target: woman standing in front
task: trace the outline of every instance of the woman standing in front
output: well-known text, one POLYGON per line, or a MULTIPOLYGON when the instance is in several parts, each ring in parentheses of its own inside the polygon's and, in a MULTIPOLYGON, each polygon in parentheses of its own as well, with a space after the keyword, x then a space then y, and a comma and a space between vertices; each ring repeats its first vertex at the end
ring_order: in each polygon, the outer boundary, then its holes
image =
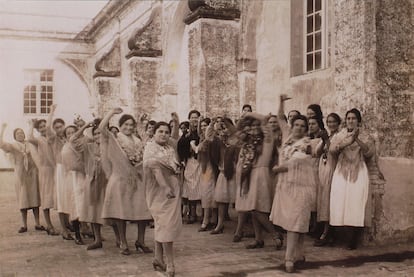
POLYGON ((317 152, 322 154, 319 163, 318 170, 319 182, 317 192, 317 221, 322 222, 324 226, 323 232, 319 238, 314 242, 314 246, 323 246, 329 243, 333 242, 333 230, 330 230, 329 225, 329 212, 331 184, 333 173, 336 167, 337 159, 337 155, 329 151, 330 147, 330 141, 338 134, 341 121, 339 115, 335 113, 332 113, 327 116, 327 126, 329 130, 329 137, 322 136, 322 141, 318 146, 317 152))
MULTIPOLYGON (((273 171, 278 174, 278 180, 271 213, 270 218, 273 223, 281 227, 287 231, 287 239, 285 259, 285 270, 290 273, 294 271, 294 264, 305 259, 303 251, 305 234, 309 231, 309 226, 311 210, 315 203, 316 185, 313 178, 308 178, 313 175, 313 166, 311 153, 310 140, 306 135, 308 131, 308 127, 307 118, 301 114, 292 119, 292 132, 283 142, 280 153, 280 161, 279 165, 274 167, 273 171)), ((288 98, 283 97, 283 101, 288 98)))
POLYGON ((365 134, 360 134, 359 128, 362 121, 361 113, 356 108, 347 111, 345 118, 347 127, 342 130, 332 139, 331 143, 330 152, 339 155, 337 165, 333 174, 330 198, 330 225, 335 226, 352 226, 353 233, 348 245, 349 250, 356 249, 358 240, 363 230, 365 219, 365 209, 368 198, 369 184, 369 175, 366 160, 371 158, 375 152, 375 148, 372 138, 365 134))
MULTIPOLYGON (((248 249, 263 248, 264 244, 262 228, 270 233, 275 243, 276 249, 281 249, 283 242, 283 238, 280 233, 276 232, 273 225, 269 220, 269 214, 271 210, 273 197, 269 168, 272 158, 272 152, 274 144, 273 136, 265 118, 252 113, 247 113, 239 122, 247 132, 239 136, 242 144, 236 169, 236 177, 237 192, 236 196, 235 207, 238 212, 252 212, 252 218, 255 236, 255 241, 245 247, 248 249)), ((240 226, 244 223, 239 221, 236 234, 240 234, 240 226)), ((236 241, 240 241, 238 237, 236 241)))
POLYGON ((135 244, 137 249, 147 253, 152 251, 144 243, 146 224, 152 219, 147 206, 145 198, 145 187, 143 182, 142 161, 144 144, 134 134, 134 130, 136 123, 135 119, 131 115, 123 114, 119 120, 120 131, 116 138, 108 129, 108 124, 113 115, 122 113, 122 108, 115 108, 108 113, 100 123, 99 128, 101 135, 101 142, 100 146, 103 166, 108 180, 104 202, 102 210, 102 218, 110 220, 116 224, 120 239, 119 245, 121 249, 121 254, 126 255, 130 255, 126 237, 126 221, 133 221, 138 222, 138 239, 135 244))
POLYGON ((175 276, 173 248, 173 243, 180 234, 182 227, 180 188, 178 179, 180 166, 175 149, 171 146, 170 137, 171 129, 167 122, 158 122, 155 126, 154 130, 155 132, 153 140, 148 143, 145 149, 144 156, 144 175, 146 190, 146 199, 155 224, 154 232, 155 246, 155 258, 153 262, 154 269, 163 271, 167 271, 167 276, 175 276), (167 265, 165 265, 163 257, 164 251, 167 259, 167 265))
POLYGON ((19 128, 15 129, 13 133, 15 143, 11 144, 3 141, 3 137, 7 126, 7 124, 3 122, 0 134, 0 149, 11 154, 13 160, 15 176, 15 186, 18 204, 22 217, 23 226, 17 231, 20 233, 27 232, 27 211, 32 208, 36 223, 35 230, 43 231, 47 229, 40 225, 39 216, 40 197, 38 181, 38 170, 34 162, 32 157, 29 143, 25 141, 25 135, 23 130, 19 128))

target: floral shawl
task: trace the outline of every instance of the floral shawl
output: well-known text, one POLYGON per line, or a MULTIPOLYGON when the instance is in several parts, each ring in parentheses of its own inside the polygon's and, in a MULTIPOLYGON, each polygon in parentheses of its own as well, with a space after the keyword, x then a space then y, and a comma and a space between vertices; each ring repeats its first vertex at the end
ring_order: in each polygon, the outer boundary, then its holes
POLYGON ((149 141, 146 146, 143 157, 144 166, 151 162, 157 162, 162 164, 166 167, 175 172, 177 172, 180 164, 178 161, 175 149, 171 145, 167 144, 163 146, 158 144, 154 141, 149 141))
POLYGON ((140 165, 141 165, 143 158, 143 150, 144 146, 140 139, 133 135, 131 136, 127 136, 120 132, 117 136, 116 139, 120 146, 128 158, 132 166, 136 167, 140 165))

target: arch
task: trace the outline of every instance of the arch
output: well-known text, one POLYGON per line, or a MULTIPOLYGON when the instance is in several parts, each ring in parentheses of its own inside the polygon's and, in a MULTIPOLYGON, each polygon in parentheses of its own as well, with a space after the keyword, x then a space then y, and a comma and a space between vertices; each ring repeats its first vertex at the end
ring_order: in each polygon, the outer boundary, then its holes
POLYGON ((187 1, 178 1, 172 5, 176 5, 167 20, 169 22, 163 26, 167 26, 163 41, 163 56, 162 79, 163 95, 167 96, 166 101, 169 102, 174 102, 173 104, 169 103, 170 107, 165 107, 165 112, 170 112, 171 106, 174 105, 176 110, 180 116, 180 118, 183 118, 190 107, 189 86, 189 73, 188 50, 188 38, 184 19, 190 12, 187 1))
POLYGON ((88 90, 89 97, 93 96, 93 86, 90 72, 92 72, 92 70, 88 65, 88 64, 87 60, 82 59, 68 58, 59 58, 58 60, 69 67, 80 79, 86 86, 88 90))

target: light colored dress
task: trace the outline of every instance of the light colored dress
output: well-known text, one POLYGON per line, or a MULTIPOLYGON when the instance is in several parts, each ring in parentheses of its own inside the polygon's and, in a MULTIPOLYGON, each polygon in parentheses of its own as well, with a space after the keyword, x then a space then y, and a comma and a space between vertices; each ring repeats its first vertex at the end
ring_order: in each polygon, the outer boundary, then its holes
MULTIPOLYGON (((365 159, 372 157, 375 152, 373 141, 369 136, 360 134, 359 139, 368 145, 369 149, 367 153, 362 153, 360 146, 355 142, 345 148, 339 153, 337 165, 333 175, 332 180, 330 199, 330 224, 334 226, 351 226, 364 227, 365 211, 366 205, 369 193, 369 175, 365 159)), ((338 133, 332 140, 330 150, 335 153, 338 147, 349 134, 346 128, 338 133)))
POLYGON ((99 145, 95 143, 88 143, 84 145, 83 156, 85 167, 85 177, 83 187, 84 188, 83 199, 79 217, 80 221, 92 223, 104 224, 104 220, 102 218, 102 210, 105 197, 106 186, 108 181, 104 172, 101 162, 99 145))
POLYGON ((183 193, 183 197, 186 198, 191 201, 200 200, 201 198, 202 193, 200 188, 200 184, 201 168, 199 163, 195 157, 191 157, 187 160, 184 172, 183 193))
MULTIPOLYGON (((333 173, 336 167, 337 159, 337 154, 330 152, 327 145, 325 145, 322 156, 319 161, 318 170, 319 181, 317 191, 317 222, 325 221, 329 221, 330 207, 330 196, 333 173)), ((332 134, 329 139, 331 140, 336 134, 332 134)))
POLYGON ((84 178, 84 174, 82 171, 83 167, 84 167, 82 159, 81 154, 77 152, 73 145, 69 142, 66 142, 62 148, 61 154, 62 162, 59 177, 63 179, 58 179, 59 185, 57 188, 57 200, 58 212, 61 213, 69 214, 72 221, 73 220, 78 219, 80 211, 79 200, 83 192, 81 184, 82 185, 84 178))
POLYGON ((270 179, 269 167, 272 156, 273 143, 273 139, 267 140, 264 138, 261 155, 256 158, 250 173, 249 184, 249 188, 247 193, 243 193, 241 176, 242 168, 242 160, 239 155, 239 158, 236 169, 236 185, 237 187, 236 192, 235 207, 238 212, 256 211, 270 213, 272 205, 273 198, 272 196, 273 186, 270 179))
POLYGON ((154 220, 154 239, 158 242, 172 242, 177 239, 181 232, 182 226, 181 207, 180 188, 178 176, 175 171, 178 164, 175 149, 169 145, 162 146, 151 140, 146 146, 144 154, 144 175, 146 191, 146 198, 149 209, 154 220), (166 188, 167 184, 173 189, 175 198, 167 198, 168 188, 166 188))
POLYGON ((207 161, 206 167, 204 173, 202 169, 201 171, 200 178, 200 184, 201 202, 202 208, 216 208, 217 206, 214 200, 214 194, 216 182, 216 175, 213 169, 211 162, 207 161))
POLYGON ((313 166, 312 155, 306 154, 310 144, 309 138, 303 138, 296 141, 290 137, 283 143, 280 153, 280 160, 279 165, 286 165, 289 171, 278 174, 278 182, 276 187, 270 219, 274 224, 279 226, 288 231, 294 232, 305 233, 309 231, 309 225, 311 210, 315 204, 316 192, 316 185, 313 176, 313 166))
POLYGON ((55 166, 54 175, 55 186, 56 192, 56 199, 55 206, 59 212, 59 195, 62 195, 64 192, 64 182, 65 176, 63 176, 62 167, 62 157, 61 152, 66 140, 62 137, 58 137, 51 129, 47 129, 46 136, 48 142, 52 150, 53 157, 53 161, 55 166))
POLYGON ((235 203, 236 199, 236 193, 237 189, 236 182, 236 174, 233 174, 233 176, 226 176, 225 171, 225 166, 230 166, 234 169, 231 171, 235 172, 237 158, 235 148, 234 146, 227 146, 220 141, 219 144, 220 157, 219 162, 219 172, 214 192, 214 200, 219 203, 235 203), (227 163, 226 160, 230 159, 233 162, 227 163))
POLYGON ((55 166, 52 148, 48 141, 46 137, 41 136, 34 139, 37 145, 37 149, 39 158, 39 168, 38 166, 39 174, 39 185, 42 209, 51 209, 56 207, 56 195, 55 172, 55 166))
POLYGON ((151 220, 151 215, 148 209, 145 197, 145 186, 143 180, 142 155, 134 158, 134 166, 127 152, 133 151, 143 153, 143 143, 135 136, 128 137, 119 132, 116 139, 107 129, 101 129, 101 145, 100 143, 102 161, 106 176, 108 176, 108 181, 105 194, 105 198, 102 210, 102 218, 107 219, 118 219, 134 221, 145 220, 151 220))
POLYGON ((18 205, 19 209, 23 209, 36 208, 40 206, 40 197, 38 179, 38 170, 33 160, 31 155, 30 144, 26 142, 22 143, 16 141, 14 144, 4 143, 1 147, 1 149, 10 154, 11 159, 14 166, 15 184, 15 188, 18 205))

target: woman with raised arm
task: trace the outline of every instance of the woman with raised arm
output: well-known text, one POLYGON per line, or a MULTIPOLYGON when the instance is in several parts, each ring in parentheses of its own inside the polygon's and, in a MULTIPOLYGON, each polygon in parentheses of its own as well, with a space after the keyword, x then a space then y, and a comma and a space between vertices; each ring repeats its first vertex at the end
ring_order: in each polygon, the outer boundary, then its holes
POLYGON ((106 193, 102 211, 102 218, 110 220, 116 224, 120 237, 120 242, 121 254, 126 255, 130 255, 126 237, 126 222, 131 221, 138 222, 138 233, 139 239, 135 244, 136 248, 146 253, 152 252, 144 243, 146 224, 152 219, 145 200, 145 186, 143 182, 142 162, 144 146, 140 139, 134 135, 134 130, 136 123, 135 119, 131 115, 123 114, 119 120, 120 131, 116 138, 108 129, 108 125, 109 121, 113 115, 122 113, 122 108, 115 108, 108 113, 100 123, 99 128, 101 135, 101 142, 100 146, 102 155, 102 161, 108 181, 106 189, 106 193))
POLYGON ((61 173, 63 185, 58 195, 58 211, 66 215, 70 218, 75 234, 75 243, 82 246, 84 243, 81 236, 79 217, 81 204, 82 190, 81 184, 84 182, 84 165, 82 156, 72 143, 71 140, 73 136, 79 129, 74 125, 70 125, 65 128, 64 133, 67 142, 63 145, 61 153, 62 161, 62 168, 61 173))
POLYGON ((0 149, 11 154, 12 160, 14 166, 15 180, 15 187, 18 205, 21 213, 23 226, 17 232, 22 233, 27 232, 27 211, 32 208, 36 223, 35 230, 44 231, 44 227, 40 225, 39 216, 40 197, 38 181, 38 170, 33 160, 31 153, 30 144, 25 139, 25 135, 23 130, 19 128, 14 130, 13 135, 15 142, 13 143, 6 143, 3 139, 7 124, 3 122, 0 133, 0 149))
POLYGON ((290 273, 294 271, 294 266, 296 262, 304 261, 303 250, 305 234, 308 233, 311 210, 315 203, 316 187, 314 178, 308 178, 313 175, 313 163, 312 161, 310 141, 307 136, 308 128, 307 118, 301 115, 293 117, 291 134, 285 138, 281 148, 279 165, 275 166, 273 170, 278 176, 278 181, 271 211, 270 218, 273 223, 281 227, 287 231, 287 238, 285 260, 285 265, 286 271, 290 273))
POLYGON ((59 219, 62 231, 61 234, 63 239, 68 240, 74 240, 70 232, 69 215, 60 211, 61 203, 61 198, 60 196, 65 194, 62 172, 62 158, 61 151, 66 141, 64 133, 65 129, 65 122, 60 118, 53 119, 57 107, 56 103, 50 107, 50 112, 47 119, 46 124, 46 137, 51 148, 52 148, 53 158, 55 165, 55 173, 56 195, 57 195, 56 202, 56 207, 59 215, 59 219))
POLYGON ((48 234, 54 236, 59 234, 55 229, 51 221, 50 214, 50 209, 56 208, 56 185, 54 180, 55 176, 54 172, 55 168, 52 149, 46 137, 46 120, 43 119, 39 120, 34 120, 31 122, 31 126, 29 134, 29 142, 35 145, 39 154, 39 188, 40 192, 41 204, 46 224, 47 224, 46 231, 48 234), (40 137, 34 137, 33 132, 33 127, 40 133, 40 137))
POLYGON ((146 190, 146 198, 149 209, 154 219, 155 227, 154 231, 155 249, 155 257, 153 261, 153 266, 155 270, 167 271, 167 276, 174 276, 175 272, 173 249, 173 243, 177 238, 181 232, 182 226, 180 188, 178 177, 180 173, 180 166, 176 151, 173 146, 170 137, 171 129, 167 122, 158 122, 155 126, 154 130, 155 132, 153 140, 148 143, 145 149, 144 156, 144 175, 146 190), (164 251, 167 259, 167 264, 165 265, 163 257, 164 251))
POLYGON ((375 158, 375 147, 373 139, 367 134, 359 129, 362 119, 360 111, 354 108, 346 112, 345 120, 346 124, 346 128, 342 129, 332 140, 329 150, 332 154, 338 155, 338 161, 332 179, 330 199, 330 225, 335 226, 351 226, 353 232, 347 248, 352 250, 357 248, 358 241, 364 227, 370 224, 369 220, 370 216, 365 215, 367 202, 369 194, 369 189, 370 175, 368 169, 367 164, 371 159, 375 158))
POLYGON ((198 156, 198 160, 201 168, 200 182, 201 198, 201 203, 203 210, 203 220, 201 226, 198 231, 203 232, 208 230, 211 228, 217 214, 214 212, 217 207, 216 203, 214 200, 214 193, 218 171, 217 165, 214 158, 215 158, 216 154, 212 148, 211 142, 215 139, 214 132, 211 132, 213 121, 208 118, 204 118, 200 117, 199 124, 200 144, 196 147, 194 143, 191 145, 198 156), (210 221, 210 217, 212 217, 211 224, 210 221))
POLYGON ((322 136, 322 142, 317 147, 318 155, 321 155, 318 167, 319 185, 317 191, 317 221, 323 223, 323 231, 319 238, 315 239, 314 246, 323 246, 329 243, 333 243, 333 230, 329 226, 329 216, 330 194, 333 173, 336 167, 338 155, 329 151, 331 141, 338 133, 340 129, 341 119, 336 113, 332 113, 327 116, 327 126, 329 130, 329 136, 322 136))
POLYGON ((102 244, 101 227, 104 222, 101 216, 103 203, 104 201, 107 179, 102 167, 100 151, 100 131, 98 127, 101 119, 95 119, 94 121, 85 125, 72 136, 70 140, 76 150, 81 153, 85 170, 85 175, 84 182, 80 186, 82 190, 80 194, 76 194, 79 207, 79 221, 84 222, 91 223, 94 236, 94 242, 87 246, 87 250, 102 248, 102 244), (87 128, 92 128, 93 141, 90 142, 86 140, 83 134, 87 128))
POLYGON ((246 246, 247 249, 264 248, 264 242, 262 232, 262 228, 271 233, 277 250, 281 248, 283 244, 283 238, 280 233, 276 232, 275 228, 269 220, 269 214, 271 210, 273 198, 272 191, 273 186, 271 182, 269 169, 272 158, 272 150, 274 145, 274 141, 265 117, 254 113, 247 113, 239 122, 248 131, 243 134, 241 141, 242 144, 236 170, 236 183, 237 187, 236 202, 236 210, 239 212, 251 212, 255 236, 255 242, 246 246))
POLYGON ((227 117, 223 117, 220 122, 216 123, 215 127, 217 134, 217 138, 213 142, 213 149, 217 158, 215 163, 217 164, 218 171, 218 175, 214 192, 214 200, 217 204, 218 208, 218 219, 217 224, 211 234, 218 234, 223 232, 226 213, 229 203, 235 203, 236 193, 236 187, 235 174, 237 162, 237 158, 239 153, 239 147, 229 143, 229 137, 233 135, 236 131, 232 121, 227 117))

